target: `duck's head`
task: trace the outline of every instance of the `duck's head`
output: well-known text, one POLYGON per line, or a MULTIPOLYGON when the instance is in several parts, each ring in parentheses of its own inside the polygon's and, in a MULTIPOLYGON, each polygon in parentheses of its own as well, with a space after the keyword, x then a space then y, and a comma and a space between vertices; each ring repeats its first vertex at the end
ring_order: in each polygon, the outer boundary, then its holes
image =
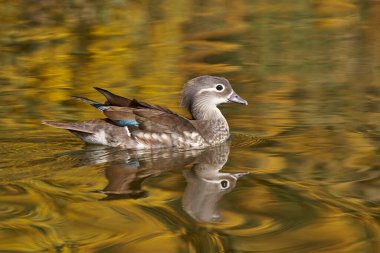
POLYGON ((190 80, 185 84, 182 96, 182 105, 192 114, 194 118, 205 119, 202 115, 208 111, 215 110, 217 105, 224 103, 232 102, 247 105, 247 101, 242 98, 232 89, 231 85, 228 80, 222 77, 210 76, 200 76, 190 80), (197 118, 197 113, 199 115, 197 118))

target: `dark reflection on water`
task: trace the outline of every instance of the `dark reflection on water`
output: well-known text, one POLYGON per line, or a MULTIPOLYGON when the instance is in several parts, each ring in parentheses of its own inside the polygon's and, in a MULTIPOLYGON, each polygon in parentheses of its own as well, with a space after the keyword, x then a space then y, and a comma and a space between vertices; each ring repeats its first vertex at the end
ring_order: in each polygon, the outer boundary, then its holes
POLYGON ((5 252, 158 252, 363 252, 379 252, 380 244, 380 172, 380 4, 375 0, 282 0, 128 1, 21 1, 6 1, 0 5, 0 103, 0 251, 5 252), (91 87, 100 86, 126 96, 165 106, 177 112, 182 112, 178 105, 179 93, 185 80, 202 74, 213 74, 227 77, 238 93, 248 100, 249 107, 221 106, 233 133, 231 146, 212 150, 186 152, 158 151, 153 154, 127 152, 111 148, 84 146, 67 132, 41 126, 41 120, 78 121, 101 117, 99 113, 70 99, 74 95, 101 99, 91 87))
POLYGON ((236 181, 242 176, 246 175, 246 172, 231 173, 221 172, 220 171, 228 160, 230 149, 230 141, 219 146, 210 148, 203 150, 185 150, 181 151, 177 150, 166 149, 153 151, 137 151, 117 150, 104 147, 90 147, 86 149, 74 152, 69 152, 69 156, 74 157, 73 161, 78 161, 74 166, 84 165, 88 166, 105 163, 104 172, 108 182, 106 186, 100 192, 108 195, 102 200, 129 199, 136 199, 148 197, 149 193, 143 187, 144 181, 151 177, 154 177, 171 170, 179 170, 183 172, 186 181, 186 185, 182 200, 182 204, 185 211, 198 222, 213 222, 222 221, 218 209, 218 203, 222 197, 236 186, 236 181), (191 169, 185 169, 187 165, 191 165, 191 169))

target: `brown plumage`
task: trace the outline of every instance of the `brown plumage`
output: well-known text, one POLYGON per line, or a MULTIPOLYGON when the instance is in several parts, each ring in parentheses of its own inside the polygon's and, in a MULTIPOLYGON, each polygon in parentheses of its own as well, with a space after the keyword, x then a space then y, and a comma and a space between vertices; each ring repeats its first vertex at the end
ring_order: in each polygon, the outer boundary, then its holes
POLYGON ((219 77, 207 76, 200 76, 189 81, 185 84, 182 99, 182 105, 192 114, 192 119, 188 119, 164 107, 122 97, 100 88, 95 88, 108 100, 103 104, 81 97, 75 98, 95 107, 103 112, 107 118, 82 122, 68 123, 49 121, 43 121, 44 124, 68 130, 87 143, 121 147, 135 149, 145 149, 171 147, 186 148, 202 148, 222 143, 230 137, 228 123, 216 105, 223 103, 232 102, 246 104, 248 103, 238 96, 233 90, 227 79, 219 77))

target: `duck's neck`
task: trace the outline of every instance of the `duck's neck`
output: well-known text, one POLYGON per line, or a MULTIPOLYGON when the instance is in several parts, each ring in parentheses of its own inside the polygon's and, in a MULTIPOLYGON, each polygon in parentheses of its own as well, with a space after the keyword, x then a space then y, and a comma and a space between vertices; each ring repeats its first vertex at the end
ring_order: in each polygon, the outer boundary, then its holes
POLYGON ((212 104, 204 103, 194 103, 191 109, 191 113, 192 115, 195 120, 205 120, 218 122, 218 124, 224 124, 227 128, 228 130, 228 124, 225 118, 221 112, 216 105, 212 104))
POLYGON ((215 104, 208 103, 203 99, 199 101, 195 100, 192 105, 190 109, 190 111, 192 115, 195 120, 214 120, 223 118, 224 120, 224 117, 221 112, 217 107, 215 104))
POLYGON ((202 129, 207 133, 203 136, 208 143, 212 146, 225 142, 230 136, 228 123, 221 112, 217 107, 217 106, 213 104, 207 103, 200 104, 194 103, 190 111, 192 115, 195 120, 202 120, 207 121, 208 124, 202 126, 207 126, 207 129, 202 129))

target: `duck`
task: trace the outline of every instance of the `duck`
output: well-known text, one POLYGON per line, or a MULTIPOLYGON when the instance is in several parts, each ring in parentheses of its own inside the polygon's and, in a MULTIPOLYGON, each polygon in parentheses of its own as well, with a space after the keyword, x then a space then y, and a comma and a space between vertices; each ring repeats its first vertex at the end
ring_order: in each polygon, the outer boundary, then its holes
POLYGON ((240 97, 233 89, 230 83, 226 78, 206 75, 193 78, 184 84, 181 100, 181 105, 191 114, 191 118, 184 117, 162 106, 148 103, 120 96, 101 88, 93 87, 106 98, 106 102, 100 103, 84 97, 76 96, 75 99, 90 105, 102 112, 106 118, 75 122, 42 121, 46 125, 67 130, 81 139, 85 143, 140 150, 162 148, 199 149, 215 146, 225 142, 230 138, 229 124, 217 106, 224 103, 235 103, 248 105, 247 101, 240 97))

